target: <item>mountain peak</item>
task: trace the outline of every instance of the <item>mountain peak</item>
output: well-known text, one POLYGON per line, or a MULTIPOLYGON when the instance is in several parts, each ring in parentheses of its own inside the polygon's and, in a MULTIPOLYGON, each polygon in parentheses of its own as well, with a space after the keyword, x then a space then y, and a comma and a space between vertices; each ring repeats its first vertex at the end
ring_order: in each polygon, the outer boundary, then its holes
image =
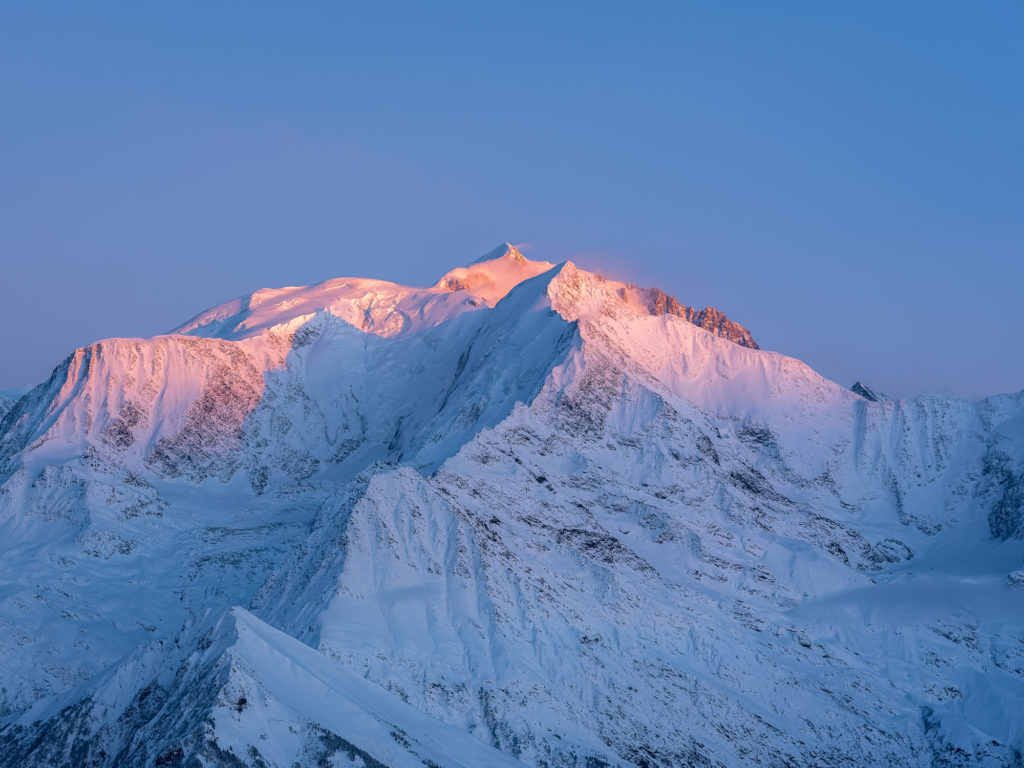
POLYGON ((468 264, 467 268, 483 263, 505 259, 518 264, 524 264, 529 260, 513 245, 507 241, 482 255, 468 264))
POLYGON ((465 267, 459 267, 445 274, 434 287, 448 291, 464 290, 481 298, 489 304, 493 305, 507 294, 510 290, 521 282, 552 269, 555 265, 546 261, 533 261, 528 259, 510 243, 506 242, 485 254, 465 267))

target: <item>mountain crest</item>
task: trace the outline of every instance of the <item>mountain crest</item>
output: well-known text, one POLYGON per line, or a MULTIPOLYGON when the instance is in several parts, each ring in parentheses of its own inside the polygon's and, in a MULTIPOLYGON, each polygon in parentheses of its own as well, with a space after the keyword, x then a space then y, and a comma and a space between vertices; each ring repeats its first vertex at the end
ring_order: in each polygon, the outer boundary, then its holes
POLYGON ((520 265, 526 264, 529 260, 513 245, 506 241, 506 242, 489 251, 471 262, 466 267, 471 267, 478 264, 501 259, 507 259, 520 265))
MULTIPOLYGON (((236 340, 258 336, 268 331, 290 333, 323 310, 366 332, 387 338, 432 327, 468 311, 494 306, 519 284, 556 268, 554 263, 527 259, 516 247, 506 241, 466 266, 450 270, 432 287, 411 287, 385 281, 361 278, 338 278, 312 286, 263 289, 209 309, 176 329, 172 333, 236 340)), ((628 307, 641 315, 673 314, 720 337, 755 350, 759 348, 748 330, 711 306, 697 311, 657 288, 646 289, 605 279, 602 275, 581 270, 568 260, 561 265, 605 287, 592 294, 595 301, 600 294, 609 302, 606 308, 616 313, 628 307)), ((551 275, 565 287, 565 276, 551 275)), ((566 297, 562 297, 561 306, 566 306, 566 297)))
POLYGON ((465 291, 493 306, 519 283, 552 269, 555 265, 546 261, 533 261, 528 259, 512 245, 506 242, 466 266, 454 269, 444 275, 435 286, 435 290, 452 291, 465 291))
POLYGON ((674 315, 721 338, 751 349, 760 349, 747 328, 731 320, 722 312, 709 306, 701 310, 682 304, 674 297, 655 287, 644 289, 636 285, 609 280, 602 275, 579 269, 571 260, 562 264, 558 275, 553 278, 554 308, 565 316, 574 318, 594 311, 615 313, 629 311, 642 315, 674 315))

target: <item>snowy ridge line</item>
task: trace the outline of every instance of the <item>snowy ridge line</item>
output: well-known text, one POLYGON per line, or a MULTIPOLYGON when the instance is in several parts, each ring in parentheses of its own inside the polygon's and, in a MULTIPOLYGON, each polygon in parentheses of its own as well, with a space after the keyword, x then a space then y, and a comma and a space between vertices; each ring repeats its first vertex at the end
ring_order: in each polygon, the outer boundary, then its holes
POLYGON ((267 708, 262 712, 247 713, 245 705, 221 709, 215 717, 215 728, 222 746, 232 745, 231 731, 241 732, 235 738, 240 746, 250 743, 252 737, 243 731, 271 728, 271 723, 263 720, 255 724, 245 722, 251 717, 286 714, 271 710, 266 700, 286 708, 290 721, 314 723, 335 734, 386 766, 418 768, 431 763, 459 768, 490 766, 497 768, 522 768, 522 763, 474 739, 460 730, 430 718, 368 680, 349 672, 308 646, 271 627, 240 607, 230 610, 238 640, 228 651, 237 662, 248 666, 246 685, 261 688, 257 694, 249 687, 251 706, 267 708))
MULTIPOLYGON (((263 289, 205 311, 176 329, 172 333, 235 339, 248 338, 270 329, 294 328, 320 311, 326 311, 365 331, 387 337, 435 326, 467 311, 493 306, 523 281, 552 270, 556 265, 545 261, 530 261, 511 244, 505 243, 466 266, 450 270, 433 287, 413 288, 383 281, 360 278, 338 278, 312 286, 263 289)), ((609 281, 619 299, 643 314, 673 314, 713 333, 745 346, 759 348, 748 331, 711 306, 701 310, 686 306, 657 288, 642 289, 634 285, 609 281)))

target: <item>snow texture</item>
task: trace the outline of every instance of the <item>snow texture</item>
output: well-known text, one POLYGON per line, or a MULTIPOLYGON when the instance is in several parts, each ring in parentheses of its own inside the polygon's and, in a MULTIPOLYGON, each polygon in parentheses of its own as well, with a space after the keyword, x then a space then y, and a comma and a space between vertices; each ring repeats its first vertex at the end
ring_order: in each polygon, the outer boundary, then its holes
POLYGON ((311 287, 260 291, 203 313, 167 336, 102 341, 77 351, 31 391, 0 395, 0 755, 2 766, 558 766, 1024 766, 1024 392, 972 402, 940 396, 893 401, 860 383, 847 390, 792 358, 758 348, 749 331, 711 308, 695 311, 660 291, 611 281, 567 263, 533 262, 507 244, 423 289, 348 277, 311 287))

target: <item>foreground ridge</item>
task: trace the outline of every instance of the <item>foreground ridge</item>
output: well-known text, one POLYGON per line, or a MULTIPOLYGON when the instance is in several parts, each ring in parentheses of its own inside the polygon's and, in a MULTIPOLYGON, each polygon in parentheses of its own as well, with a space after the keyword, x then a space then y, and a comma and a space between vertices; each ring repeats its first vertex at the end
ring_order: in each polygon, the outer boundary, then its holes
POLYGON ((0 766, 560 766, 976 766, 1021 764, 1024 700, 1024 392, 972 402, 937 396, 894 401, 860 383, 847 390, 790 357, 759 349, 748 331, 711 307, 697 311, 661 291, 605 279, 572 264, 532 261, 507 243, 423 289, 362 278, 256 292, 206 311, 166 336, 101 341, 75 352, 35 389, 0 396, 0 727, 0 766))

